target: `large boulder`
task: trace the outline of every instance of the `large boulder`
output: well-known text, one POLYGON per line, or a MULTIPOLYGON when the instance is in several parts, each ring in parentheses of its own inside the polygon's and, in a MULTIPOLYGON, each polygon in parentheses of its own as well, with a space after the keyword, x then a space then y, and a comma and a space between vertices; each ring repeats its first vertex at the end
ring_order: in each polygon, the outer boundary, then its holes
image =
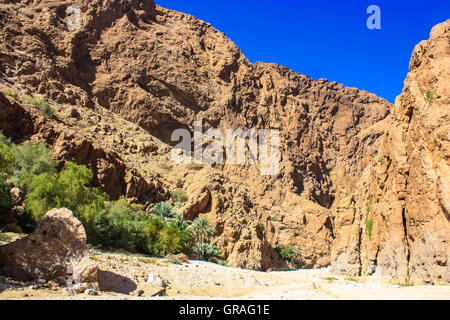
POLYGON ((47 213, 36 229, 33 233, 23 238, 11 243, 0 247, 0 268, 3 274, 20 281, 31 281, 39 279, 44 279, 48 281, 53 280, 65 284, 68 276, 68 270, 78 270, 80 273, 80 280, 83 282, 97 282, 97 267, 91 262, 87 245, 87 240, 85 231, 80 221, 74 217, 73 213, 67 209, 53 209, 47 213))

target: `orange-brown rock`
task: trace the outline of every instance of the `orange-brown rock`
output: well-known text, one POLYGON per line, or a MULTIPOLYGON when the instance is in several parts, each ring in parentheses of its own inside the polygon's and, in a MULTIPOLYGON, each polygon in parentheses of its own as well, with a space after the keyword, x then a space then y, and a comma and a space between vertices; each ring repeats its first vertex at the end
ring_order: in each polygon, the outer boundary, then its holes
POLYGON ((87 164, 95 173, 95 182, 116 199, 120 195, 145 203, 163 200, 167 194, 158 177, 142 178, 141 171, 149 156, 133 161, 138 170, 126 169, 118 156, 106 150, 106 144, 119 153, 130 149, 130 143, 125 141, 128 136, 133 140, 136 131, 122 130, 119 135, 111 134, 111 122, 120 117, 138 125, 161 142, 171 144, 170 135, 175 128, 191 128, 195 119, 203 119, 205 127, 281 129, 282 164, 279 176, 261 177, 259 169, 248 166, 234 166, 216 167, 233 186, 227 189, 203 188, 209 181, 194 192, 184 209, 185 216, 191 219, 200 214, 207 214, 219 230, 217 242, 232 265, 264 269, 280 265, 275 249, 278 244, 296 244, 301 248, 307 265, 313 267, 328 265, 330 242, 333 237, 332 224, 327 209, 332 206, 337 191, 351 189, 371 157, 376 154, 383 128, 379 123, 390 113, 390 105, 386 101, 366 92, 321 80, 316 81, 278 65, 261 63, 251 64, 237 47, 223 34, 208 24, 188 15, 155 6, 152 1, 74 1, 81 11, 81 29, 72 31, 67 29, 66 3, 43 0, 8 5, 18 14, 11 16, 11 10, 4 10, 0 13, 8 25, 0 24, 4 32, 0 40, 2 71, 0 77, 25 93, 45 95, 51 102, 62 105, 57 111, 70 115, 70 120, 58 117, 59 125, 50 124, 48 119, 37 122, 34 140, 45 141, 57 152, 59 159, 87 164), (282 204, 286 198, 300 196, 325 208, 306 209, 299 207, 294 212, 282 204), (74 121, 84 124, 74 133, 59 129, 63 125, 72 125, 74 121), (112 112, 109 116, 91 111, 101 107, 112 112), (91 142, 92 137, 103 140, 99 146, 91 142), (314 242, 310 236, 318 231, 320 235, 314 242), (94 134, 86 137, 95 123, 94 134), (302 225, 305 215, 308 223, 302 225))
POLYGON ((0 96, 0 103, 15 112, 0 110, 0 121, 5 134, 19 141, 25 139, 44 141, 55 150, 59 161, 69 160, 85 164, 94 171, 96 185, 100 186, 114 198, 121 196, 149 205, 168 198, 168 189, 185 189, 190 199, 181 210, 186 218, 207 217, 218 231, 216 242, 222 249, 230 265, 264 270, 285 267, 274 249, 279 245, 291 244, 300 247, 304 264, 309 267, 324 267, 332 263, 336 270, 353 274, 380 273, 395 276, 414 274, 422 278, 444 277, 448 263, 448 193, 448 92, 444 85, 448 82, 445 41, 448 37, 445 24, 435 28, 432 37, 415 50, 405 88, 395 107, 375 95, 323 79, 315 80, 275 64, 251 63, 231 40, 208 24, 189 15, 161 8, 150 0, 72 1, 81 9, 81 29, 72 31, 67 28, 67 3, 49 0, 11 2, 0 6, 0 85, 19 93, 46 97, 59 114, 52 120, 19 98, 0 96), (187 168, 170 163, 171 135, 174 129, 184 128, 192 130, 193 121, 203 119, 204 128, 280 129, 281 172, 274 176, 261 176, 259 168, 254 166, 215 166, 211 168, 187 168), (434 92, 433 104, 424 109, 426 91, 434 92), (22 130, 15 130, 7 121, 23 121, 22 130), (368 219, 364 216, 371 197, 373 201, 368 219), (366 225, 373 225, 369 240, 366 231, 366 225))
POLYGON ((450 183, 450 70, 449 66, 450 44, 450 19, 432 29, 430 39, 417 45, 413 52, 409 71, 402 94, 398 98, 378 155, 367 168, 352 195, 340 200, 336 208, 336 220, 335 225, 336 239, 333 244, 332 259, 333 268, 338 271, 354 274, 375 274, 386 277, 405 278, 423 281, 450 281, 450 222, 449 207, 450 195, 448 187, 450 183), (374 205, 369 206, 371 197, 374 205))
POLYGON ((2 125, 1 129, 4 134, 17 142, 27 139, 36 142, 44 142, 52 148, 56 155, 56 160, 62 163, 66 161, 72 161, 78 164, 83 164, 93 171, 94 175, 93 184, 101 188, 110 195, 113 200, 123 196, 132 200, 144 202, 148 201, 152 202, 166 200, 168 195, 161 182, 156 179, 151 181, 146 180, 135 169, 128 167, 116 153, 106 150, 79 132, 65 127, 59 123, 51 121, 34 110, 24 107, 17 98, 8 98, 0 91, 0 121, 2 125))
POLYGON ((68 268, 78 268, 81 282, 96 282, 97 267, 90 260, 85 231, 80 221, 73 216, 72 212, 66 209, 55 209, 48 212, 33 233, 25 237, 8 244, 0 246, 0 264, 3 274, 17 280, 26 281, 31 281, 40 279, 44 279, 48 281, 55 280, 65 285, 68 276, 68 268))

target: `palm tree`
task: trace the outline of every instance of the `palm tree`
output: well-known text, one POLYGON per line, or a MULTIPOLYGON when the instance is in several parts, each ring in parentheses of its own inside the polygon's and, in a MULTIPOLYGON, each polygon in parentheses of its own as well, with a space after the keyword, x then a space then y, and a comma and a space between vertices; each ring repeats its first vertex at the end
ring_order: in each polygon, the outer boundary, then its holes
POLYGON ((181 230, 185 230, 189 228, 190 225, 189 224, 186 220, 184 220, 183 216, 178 214, 175 214, 175 217, 171 219, 170 220, 169 218, 171 225, 175 226, 181 230))
POLYGON ((194 252, 200 260, 202 260, 212 262, 217 262, 222 258, 222 254, 221 250, 218 246, 207 243, 196 243, 193 247, 194 252))
POLYGON ((156 204, 154 208, 153 209, 153 213, 162 219, 171 219, 176 218, 176 214, 174 211, 173 206, 166 202, 163 202, 156 204))
POLYGON ((197 242, 203 243, 208 241, 215 235, 216 231, 214 227, 210 225, 209 221, 207 219, 203 218, 196 218, 190 228, 193 233, 195 238, 196 238, 197 242))

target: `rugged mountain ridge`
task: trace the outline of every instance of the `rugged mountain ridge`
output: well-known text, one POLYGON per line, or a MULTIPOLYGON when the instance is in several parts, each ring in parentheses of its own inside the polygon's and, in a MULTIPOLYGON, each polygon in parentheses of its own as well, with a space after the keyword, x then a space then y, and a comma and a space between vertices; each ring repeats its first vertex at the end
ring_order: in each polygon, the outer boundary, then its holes
MULTIPOLYGON (((208 24, 188 15, 159 7, 151 1, 77 1, 69 3, 45 0, 41 1, 4 1, 0 8, 2 35, 0 39, 0 81, 4 87, 24 94, 45 95, 60 114, 54 121, 25 103, 0 94, 2 109, 0 119, 4 133, 17 140, 46 141, 56 152, 60 161, 69 160, 88 165, 95 174, 95 183, 115 198, 122 196, 147 205, 170 198, 169 190, 177 188, 188 190, 190 199, 181 211, 188 219, 205 215, 218 229, 217 243, 222 249, 231 266, 265 270, 285 267, 274 249, 279 244, 296 244, 301 250, 306 267, 320 267, 332 264, 337 271, 359 274, 380 262, 357 260, 367 251, 358 239, 363 233, 362 218, 355 218, 374 194, 368 191, 362 196, 353 195, 372 182, 368 177, 378 166, 386 147, 394 121, 390 111, 408 107, 407 86, 403 95, 403 107, 394 106, 372 94, 325 80, 314 80, 278 65, 262 63, 251 64, 228 38, 208 24), (193 121, 202 119, 205 128, 256 128, 281 129, 281 173, 272 177, 262 177, 255 166, 219 166, 194 170, 188 166, 170 165, 171 133, 178 128, 192 129, 193 121), (81 9, 81 29, 72 31, 67 30, 66 8, 74 3, 81 9), (19 130, 10 124, 12 119, 22 124, 19 130), (348 212, 357 203, 358 209, 348 212)), ((380 200, 374 197, 374 210, 380 200)), ((394 276, 403 276, 407 273, 390 273, 394 276)), ((392 222, 388 230, 401 223, 392 222)), ((397 254, 386 251, 387 258, 397 254)), ((374 235, 379 230, 375 221, 374 235)), ((437 54, 433 59, 442 61, 437 54)), ((441 123, 446 117, 435 120, 441 123)))

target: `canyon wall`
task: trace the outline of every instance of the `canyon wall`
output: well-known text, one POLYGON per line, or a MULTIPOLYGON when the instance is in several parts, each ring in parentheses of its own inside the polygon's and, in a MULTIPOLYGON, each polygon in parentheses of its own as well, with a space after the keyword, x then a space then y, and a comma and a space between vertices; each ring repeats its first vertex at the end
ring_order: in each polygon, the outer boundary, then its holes
POLYGON ((439 280, 450 281, 449 259, 450 255, 450 166, 450 20, 434 27, 428 41, 423 41, 415 47, 410 64, 409 71, 403 91, 396 101, 388 128, 383 138, 379 153, 366 169, 352 194, 340 200, 335 209, 335 227, 336 237, 332 251, 332 266, 335 271, 353 274, 376 274, 387 277, 402 278, 408 277, 428 281, 439 280))
POLYGON ((170 190, 186 189, 190 199, 180 211, 186 218, 207 217, 218 230, 216 241, 231 266, 262 270, 287 268, 274 249, 282 243, 300 247, 305 267, 323 267, 331 264, 336 271, 352 274, 380 273, 396 276, 444 277, 448 264, 449 199, 448 190, 448 84, 448 22, 435 28, 429 41, 420 44, 414 53, 404 91, 394 106, 373 94, 323 79, 315 80, 278 65, 259 62, 252 64, 232 41, 209 24, 186 14, 162 8, 150 0, 138 1, 76 1, 69 3, 48 0, 4 1, 0 6, 0 88, 18 93, 15 98, 0 92, 0 114, 1 130, 16 141, 43 141, 52 147, 61 163, 68 160, 87 165, 95 173, 94 183, 115 198, 123 196, 147 206, 170 198, 170 190), (192 131, 195 120, 202 120, 204 129, 280 129, 280 172, 274 176, 261 176, 258 165, 198 167, 170 165, 171 135, 175 129, 184 128, 192 131), (57 118, 50 118, 21 99, 22 95, 44 96, 57 111, 57 118), (68 30, 66 10, 72 3, 80 8, 81 26, 75 30, 68 30), (428 91, 434 93, 433 102, 427 106, 425 98, 428 91), (20 130, 11 126, 10 119, 21 122, 20 130), (366 225, 371 225, 370 237, 366 236, 366 225))

